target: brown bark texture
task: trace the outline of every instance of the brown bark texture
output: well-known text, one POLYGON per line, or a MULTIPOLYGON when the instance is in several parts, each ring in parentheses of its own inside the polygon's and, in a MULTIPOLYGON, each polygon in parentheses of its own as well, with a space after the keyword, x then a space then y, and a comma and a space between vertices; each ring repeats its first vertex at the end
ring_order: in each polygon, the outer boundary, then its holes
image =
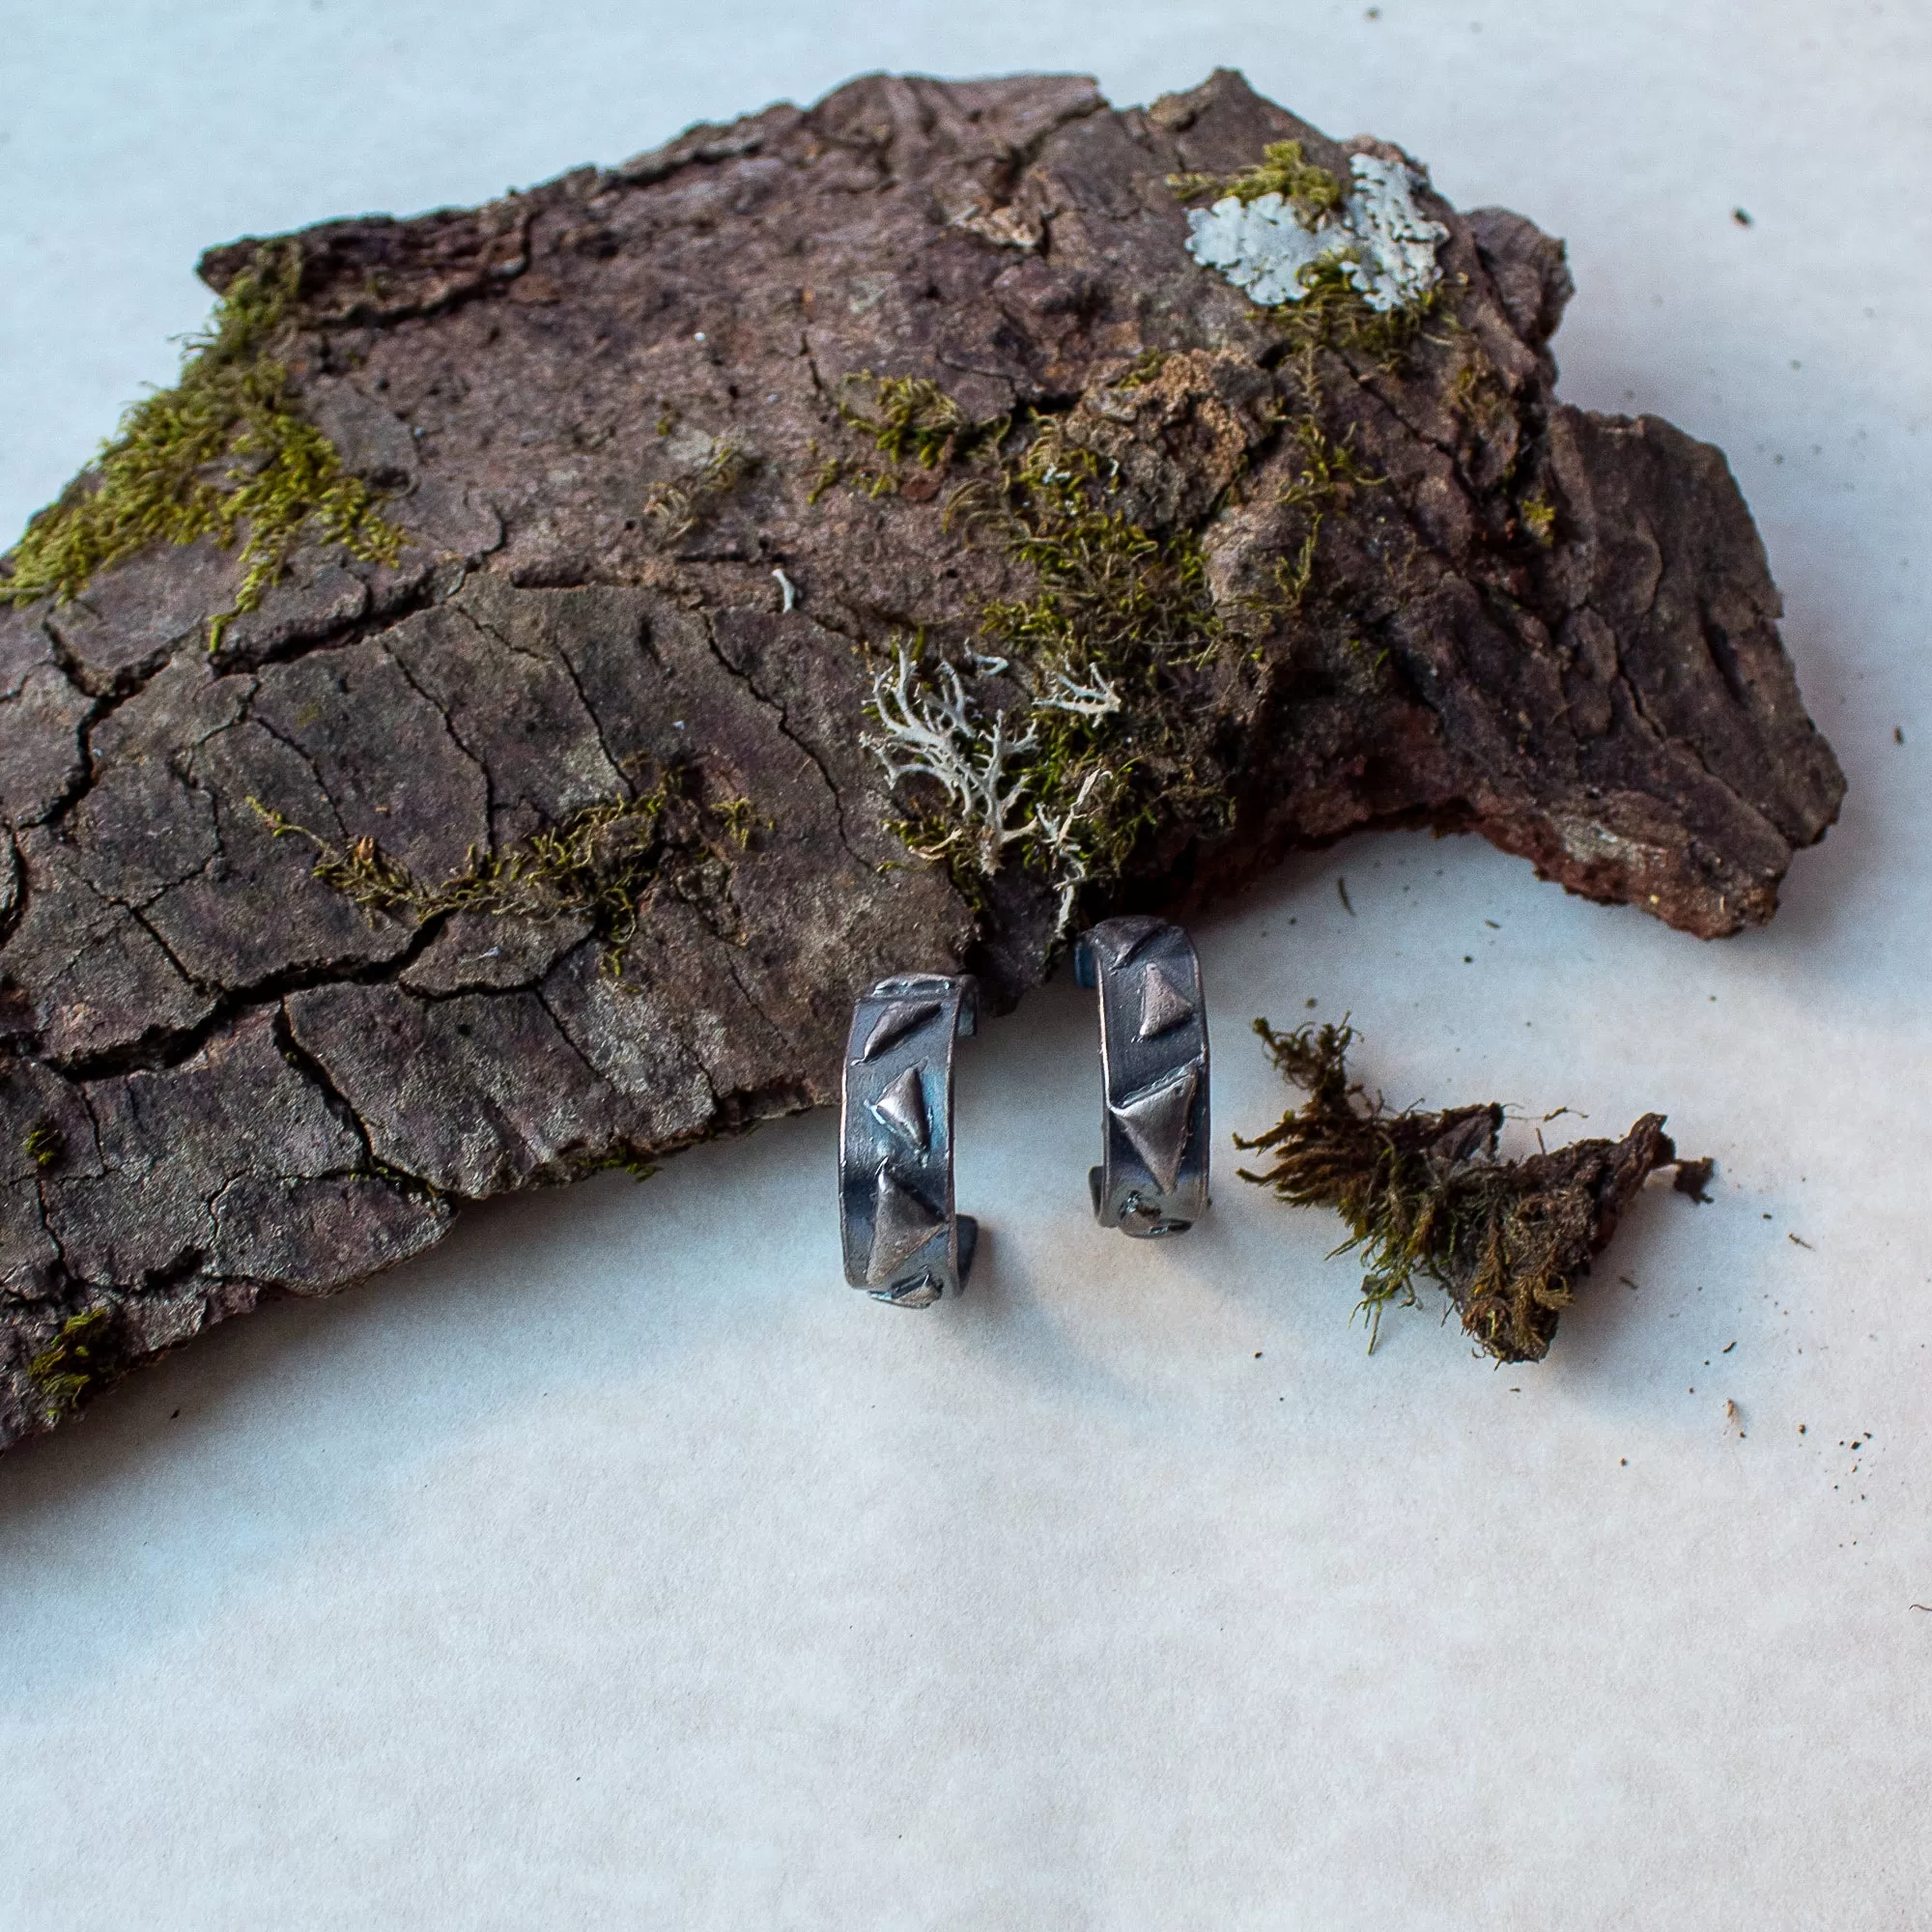
MULTIPOLYGON (((393 562, 309 541, 257 607, 208 632, 237 601, 242 559, 210 542, 156 547, 100 572, 77 597, 0 608, 0 1445, 55 1426, 121 1372, 272 1294, 331 1293, 436 1243, 462 1204, 637 1160, 836 1096, 850 998, 886 972, 972 967, 1005 1004, 1040 980, 1058 947, 1056 886, 1017 861, 975 881, 907 853, 908 794, 862 739, 895 638, 966 663, 989 608, 1037 591, 1037 562, 958 504, 971 462, 895 456, 853 420, 884 377, 929 379, 969 424, 1047 422, 1104 460, 1136 527, 1191 533, 1215 608, 1250 611, 1240 647, 1176 667, 1164 689, 1182 723, 1124 862, 1085 890, 1078 916, 1190 905, 1281 855, 1375 824, 1474 830, 1567 888, 1712 938, 1769 919, 1788 862, 1834 818, 1843 780, 1800 701, 1762 547, 1722 455, 1655 417, 1606 417, 1558 403, 1549 341, 1571 289, 1561 245, 1514 213, 1422 202, 1447 228, 1440 310, 1398 357, 1288 342, 1279 320, 1190 257, 1175 172, 1230 173, 1285 138, 1338 175, 1378 142, 1336 144, 1225 73, 1146 109, 1113 110, 1084 78, 867 79, 469 211, 307 229, 287 360, 300 407, 406 532, 393 562), (618 947, 596 907, 489 894, 362 903, 317 857, 392 865, 430 888, 640 793, 668 773, 677 798, 618 947), (1311 535, 1304 420, 1353 464, 1311 535), (1312 564, 1292 601, 1247 595, 1307 549, 1312 564)), ((217 292, 261 257, 244 242, 203 260, 217 292)))

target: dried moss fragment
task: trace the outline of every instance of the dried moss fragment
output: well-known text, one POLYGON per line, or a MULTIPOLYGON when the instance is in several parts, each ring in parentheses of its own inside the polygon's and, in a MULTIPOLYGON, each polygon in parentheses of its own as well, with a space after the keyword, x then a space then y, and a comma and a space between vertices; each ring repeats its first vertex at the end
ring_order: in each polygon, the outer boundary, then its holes
POLYGON ((1333 1208, 1351 1230, 1336 1253, 1357 1251, 1366 1264, 1357 1312, 1367 1317, 1371 1351, 1389 1303, 1414 1304, 1418 1277, 1442 1287, 1467 1333, 1498 1362, 1543 1359, 1575 1287, 1614 1233, 1620 1214, 1650 1173, 1678 1163, 1661 1115, 1643 1116, 1621 1142, 1591 1138, 1516 1162, 1495 1155, 1505 1110, 1495 1102, 1440 1111, 1391 1110, 1348 1076, 1347 1052, 1357 1037, 1349 1025, 1309 1025, 1280 1034, 1260 1018, 1254 1024, 1284 1075, 1310 1097, 1266 1133, 1235 1145, 1275 1157, 1266 1173, 1239 1172, 1291 1204, 1333 1208))
POLYGON ((63 1151, 63 1138, 57 1126, 51 1122, 43 1121, 35 1124, 23 1137, 22 1153, 43 1170, 53 1165, 63 1151))
POLYGON ((405 534, 383 514, 384 495, 345 469, 332 442, 298 412, 290 374, 276 352, 286 346, 300 270, 298 247, 265 247, 228 288, 205 331, 188 339, 179 382, 133 404, 91 469, 29 525, 0 579, 0 599, 17 604, 48 595, 65 602, 78 596, 97 573, 158 543, 185 545, 207 537, 226 549, 242 537, 243 579, 233 608, 211 620, 209 643, 214 649, 228 620, 257 607, 305 535, 339 545, 366 562, 395 562, 405 534))

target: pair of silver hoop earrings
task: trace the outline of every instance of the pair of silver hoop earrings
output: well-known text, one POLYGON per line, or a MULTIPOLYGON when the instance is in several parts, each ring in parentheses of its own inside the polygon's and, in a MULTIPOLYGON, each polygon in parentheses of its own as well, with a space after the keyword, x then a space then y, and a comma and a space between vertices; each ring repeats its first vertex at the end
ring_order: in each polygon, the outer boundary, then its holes
MULTIPOLYGON (((839 1205, 847 1282, 895 1306, 923 1307, 961 1291, 978 1245, 980 1225, 954 1204, 952 1066, 955 1042, 977 1031, 977 985, 970 975, 902 975, 881 980, 856 1002, 845 1056, 840 1124, 839 1205)), ((1074 948, 1075 982, 1098 992, 1103 1090, 1103 1159, 1088 1176, 1094 1212, 1100 1223, 1140 1238, 1182 1234, 1208 1209, 1208 1039, 1199 959, 1184 930, 1158 918, 1124 917, 1104 921, 1081 936, 1074 948)))

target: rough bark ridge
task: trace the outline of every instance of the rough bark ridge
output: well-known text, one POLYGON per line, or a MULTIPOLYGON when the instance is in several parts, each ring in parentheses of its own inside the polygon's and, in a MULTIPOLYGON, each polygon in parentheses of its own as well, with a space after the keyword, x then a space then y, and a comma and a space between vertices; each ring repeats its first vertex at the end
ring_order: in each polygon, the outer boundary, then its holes
MULTIPOLYGON (((989 606, 1037 593, 1035 563, 949 510, 966 437, 912 458, 852 426, 864 376, 929 378, 968 426, 1010 415, 1009 450, 1046 422, 1103 461, 1134 526, 1196 543, 1205 595, 1246 627, 1161 673, 1177 724, 1137 769, 1159 780, 1119 871, 1088 887, 1082 914, 1169 906, 1237 882, 1280 852, 1380 822, 1474 829, 1578 894, 1636 903, 1702 937, 1768 919, 1789 858, 1832 822, 1843 783, 1795 688, 1761 546, 1720 454, 1654 418, 1604 418, 1557 403, 1548 343, 1571 288, 1559 245, 1513 213, 1425 205, 1446 227, 1443 303, 1399 358, 1288 343, 1281 323, 1190 258, 1170 173, 1239 169, 1282 138, 1339 174, 1373 142, 1337 146, 1226 75, 1145 110, 1115 111, 1077 77, 968 84, 875 77, 469 212, 307 230, 285 355, 300 408, 355 473, 387 489, 409 546, 390 563, 311 541, 259 606, 208 632, 238 598, 234 551, 159 547, 99 573, 77 599, 0 607, 0 1021, 7 1057, 0 1082, 0 1443, 54 1426, 115 1374, 273 1293, 328 1293, 435 1242, 459 1203, 662 1152, 834 1094, 850 995, 884 971, 976 966, 1007 1000, 1040 979, 1055 942, 1056 888, 1016 862, 975 883, 911 859, 893 827, 921 803, 860 742, 881 655, 902 635, 966 664, 989 606), (634 934, 521 867, 547 832, 604 838, 603 810, 636 821, 634 934), (1310 451, 1351 452, 1313 521, 1310 451)), ((239 242, 202 264, 219 291, 260 258, 239 242)))

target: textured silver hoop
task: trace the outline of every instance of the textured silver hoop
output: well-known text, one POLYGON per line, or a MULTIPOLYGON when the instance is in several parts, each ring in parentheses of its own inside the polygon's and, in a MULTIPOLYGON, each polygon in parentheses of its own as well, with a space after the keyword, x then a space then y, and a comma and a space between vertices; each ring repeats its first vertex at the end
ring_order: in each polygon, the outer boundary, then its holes
POLYGON ((961 1291, 980 1236, 977 1220, 956 1214, 954 1203, 952 1069, 954 1042, 977 1030, 977 983, 971 976, 903 975, 882 980, 857 1001, 848 1038, 842 1083, 839 1179, 840 1222, 846 1280, 882 1301, 918 1308, 961 1291))
POLYGON ((1183 929, 1151 917, 1122 917, 1103 922, 1080 937, 1073 952, 1076 982, 1098 990, 1103 1081, 1103 1164, 1089 1171, 1095 1218, 1137 1238, 1184 1233, 1209 1206, 1208 1042, 1205 1000, 1197 952, 1183 929))

